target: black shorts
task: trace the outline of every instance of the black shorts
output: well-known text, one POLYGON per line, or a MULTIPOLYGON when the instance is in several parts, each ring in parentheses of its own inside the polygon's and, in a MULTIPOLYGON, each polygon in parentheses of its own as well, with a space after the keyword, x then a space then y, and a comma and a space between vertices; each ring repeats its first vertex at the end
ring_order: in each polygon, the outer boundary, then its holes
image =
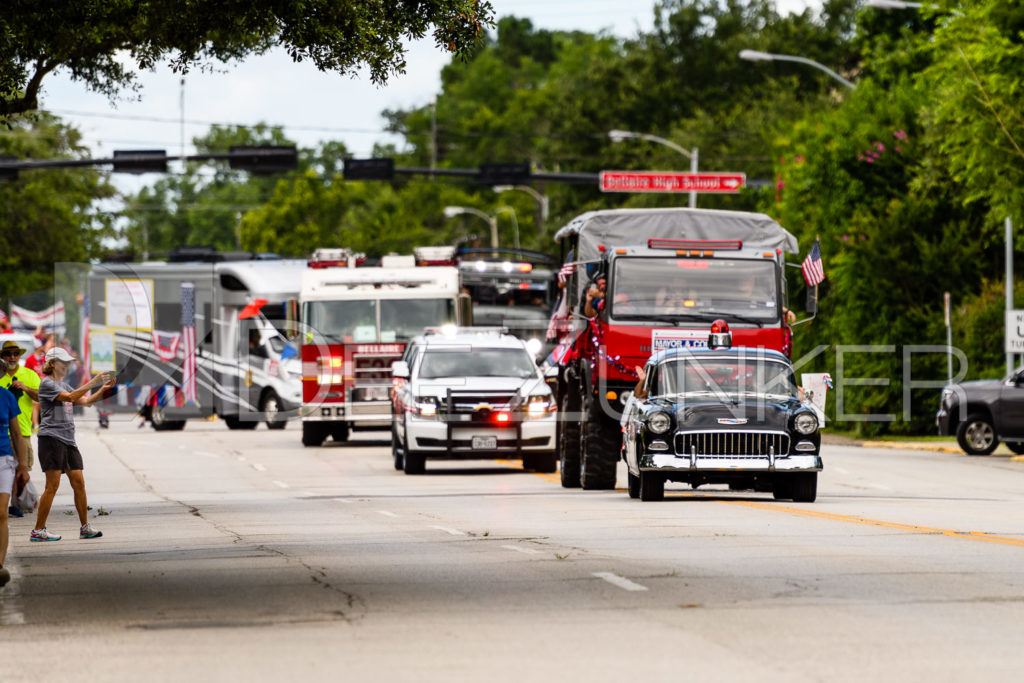
POLYGON ((39 435, 38 440, 37 458, 44 472, 54 470, 65 472, 84 469, 82 457, 77 447, 66 443, 58 439, 49 436, 39 435))

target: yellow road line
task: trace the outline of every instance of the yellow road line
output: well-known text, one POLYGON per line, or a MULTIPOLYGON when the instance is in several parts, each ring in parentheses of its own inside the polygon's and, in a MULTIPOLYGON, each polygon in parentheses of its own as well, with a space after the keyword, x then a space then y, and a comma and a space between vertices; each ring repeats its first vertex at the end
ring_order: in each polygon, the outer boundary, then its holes
POLYGON ((882 527, 931 535, 938 535, 1010 545, 1024 546, 1024 539, 997 536, 977 531, 961 531, 949 529, 927 527, 923 526, 860 517, 792 507, 775 504, 761 503, 750 501, 718 501, 726 504, 791 513, 836 521, 882 527))

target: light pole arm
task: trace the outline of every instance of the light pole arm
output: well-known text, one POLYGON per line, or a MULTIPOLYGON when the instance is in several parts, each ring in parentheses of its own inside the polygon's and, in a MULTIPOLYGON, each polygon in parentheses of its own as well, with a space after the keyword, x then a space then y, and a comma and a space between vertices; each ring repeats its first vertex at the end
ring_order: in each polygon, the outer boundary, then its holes
POLYGON ((834 71, 820 63, 810 59, 798 56, 774 54, 751 50, 742 50, 739 54, 740 58, 750 61, 786 61, 804 64, 820 70, 826 73, 850 89, 856 89, 856 85, 852 82, 844 78, 834 71))

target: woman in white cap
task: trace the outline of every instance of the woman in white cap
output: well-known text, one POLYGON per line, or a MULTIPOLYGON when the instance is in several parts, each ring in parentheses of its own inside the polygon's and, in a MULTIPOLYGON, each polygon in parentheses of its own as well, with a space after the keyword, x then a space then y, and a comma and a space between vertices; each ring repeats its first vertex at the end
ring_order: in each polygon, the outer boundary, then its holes
POLYGON ((92 528, 87 519, 87 501, 83 473, 83 460, 75 442, 75 427, 73 419, 73 405, 90 405, 101 399, 104 392, 114 386, 115 379, 112 373, 100 373, 79 388, 73 389, 63 380, 74 358, 63 348, 55 347, 46 352, 42 381, 38 390, 40 409, 40 425, 38 433, 37 457, 46 477, 44 491, 40 497, 35 528, 30 535, 30 541, 58 541, 61 536, 47 532, 46 523, 53 499, 59 487, 61 474, 66 473, 74 492, 74 501, 81 525, 80 538, 98 538, 103 533, 92 528), (89 390, 101 385, 101 389, 88 395, 89 390))

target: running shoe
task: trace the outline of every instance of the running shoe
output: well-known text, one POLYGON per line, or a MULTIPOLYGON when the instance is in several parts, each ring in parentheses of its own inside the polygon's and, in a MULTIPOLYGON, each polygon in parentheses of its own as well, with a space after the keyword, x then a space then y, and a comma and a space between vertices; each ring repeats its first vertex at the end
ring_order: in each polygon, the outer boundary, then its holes
POLYGON ((45 527, 41 529, 34 529, 30 535, 30 541, 58 541, 62 538, 60 535, 52 534, 45 527))
POLYGON ((9 506, 8 513, 10 517, 20 518, 24 517, 24 513, 16 506, 9 506))
POLYGON ((86 539, 97 538, 102 536, 102 532, 92 528, 91 523, 87 523, 81 526, 80 533, 80 539, 86 539))

